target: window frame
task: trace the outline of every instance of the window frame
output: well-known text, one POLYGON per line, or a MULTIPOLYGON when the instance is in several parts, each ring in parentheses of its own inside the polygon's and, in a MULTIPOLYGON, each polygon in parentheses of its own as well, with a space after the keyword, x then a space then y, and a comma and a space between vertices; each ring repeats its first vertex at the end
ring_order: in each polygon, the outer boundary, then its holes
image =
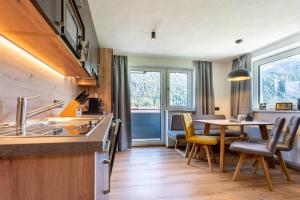
MULTIPOLYGON (((261 81, 260 66, 266 64, 280 60, 290 57, 300 54, 300 47, 296 48, 281 52, 264 58, 259 59, 253 62, 253 71, 254 75, 253 82, 253 96, 252 100, 253 104, 253 108, 256 110, 259 110, 259 106, 261 99, 261 81)), ((267 109, 265 110, 275 110, 275 104, 273 105, 274 104, 270 105, 267 105, 267 109)))
POLYGON ((167 77, 167 82, 166 86, 167 90, 166 89, 167 94, 166 95, 167 105, 167 109, 172 111, 175 110, 194 110, 195 102, 195 85, 194 70, 192 69, 181 69, 167 68, 166 75, 167 73, 166 79, 167 77), (188 106, 171 106, 170 103, 170 73, 184 73, 188 75, 187 80, 188 80, 187 93, 188 94, 187 101, 188 106))

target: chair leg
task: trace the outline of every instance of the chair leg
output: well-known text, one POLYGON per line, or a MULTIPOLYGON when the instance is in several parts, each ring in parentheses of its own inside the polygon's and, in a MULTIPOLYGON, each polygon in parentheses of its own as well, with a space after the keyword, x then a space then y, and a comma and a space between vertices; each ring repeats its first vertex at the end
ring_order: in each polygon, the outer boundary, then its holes
POLYGON ((287 178, 288 181, 291 181, 291 179, 286 166, 284 159, 283 159, 281 151, 277 151, 276 154, 278 158, 278 160, 282 169, 282 170, 285 174, 287 178))
POLYGON ((204 159, 204 155, 206 154, 205 151, 204 145, 202 145, 200 146, 199 155, 199 159, 204 159))
POLYGON ((195 160, 199 149, 199 148, 198 144, 195 148, 193 157, 194 157, 195 160))
POLYGON ((212 159, 213 162, 216 163, 217 163, 217 161, 212 148, 213 147, 209 146, 207 147, 209 148, 212 159))
POLYGON ((268 170, 265 160, 263 156, 261 156, 260 158, 259 156, 259 161, 262 167, 267 181, 269 188, 270 191, 273 191, 273 187, 272 185, 270 176, 268 170))
POLYGON ((240 170, 242 166, 245 159, 246 155, 245 153, 241 153, 238 164, 237 165, 234 175, 232 179, 233 181, 237 180, 238 176, 239 176, 240 170))
POLYGON ((253 167, 257 165, 256 164, 258 163, 258 160, 256 158, 252 165, 253 167))
POLYGON ((179 141, 177 139, 175 142, 175 149, 178 149, 179 143, 179 141))
POLYGON ((206 153, 207 158, 209 167, 209 170, 213 171, 212 170, 212 166, 210 154, 209 150, 208 145, 204 145, 204 146, 206 153))
POLYGON ((201 151, 202 147, 202 145, 199 145, 199 146, 196 153, 196 157, 195 158, 199 160, 200 160, 201 151))
POLYGON ((197 145, 196 145, 194 142, 190 153, 189 156, 187 164, 189 165, 189 164, 194 152, 197 145))
POLYGON ((187 158, 189 154, 188 155, 191 145, 193 144, 189 142, 186 143, 185 157, 187 158))
POLYGON ((259 163, 257 159, 256 159, 254 163, 253 164, 254 169, 253 173, 256 174, 259 166, 259 163))

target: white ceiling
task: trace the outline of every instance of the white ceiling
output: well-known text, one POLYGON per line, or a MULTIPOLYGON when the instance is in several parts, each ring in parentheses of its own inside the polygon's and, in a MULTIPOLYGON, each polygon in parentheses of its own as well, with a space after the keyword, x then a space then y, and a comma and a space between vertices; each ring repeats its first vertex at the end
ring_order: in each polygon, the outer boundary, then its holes
POLYGON ((296 32, 300 31, 300 0, 89 0, 92 15, 97 34, 101 47, 113 48, 115 52, 130 54, 135 54, 170 57, 181 57, 194 59, 211 60, 216 60, 230 58, 238 54, 250 52, 290 35, 296 32), (150 38, 152 30, 156 30, 157 40, 153 41, 150 38), (233 42, 241 37, 244 41, 241 45, 237 45, 233 42))

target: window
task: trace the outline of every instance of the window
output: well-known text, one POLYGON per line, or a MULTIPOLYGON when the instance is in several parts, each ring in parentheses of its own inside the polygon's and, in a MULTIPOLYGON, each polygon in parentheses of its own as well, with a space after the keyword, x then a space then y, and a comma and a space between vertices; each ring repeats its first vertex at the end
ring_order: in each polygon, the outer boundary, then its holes
POLYGON ((168 100, 168 108, 171 109, 192 109, 193 105, 193 83, 192 70, 170 70, 172 69, 168 70, 168 96, 167 94, 168 100))
POLYGON ((130 87, 131 105, 131 109, 144 109, 151 110, 160 109, 161 95, 161 76, 160 72, 150 71, 131 71, 130 74, 130 87))
POLYGON ((268 108, 274 109, 277 102, 292 102, 295 106, 300 96, 300 50, 292 50, 287 52, 286 52, 258 61, 253 65, 257 70, 258 79, 257 82, 258 103, 266 103, 268 108))

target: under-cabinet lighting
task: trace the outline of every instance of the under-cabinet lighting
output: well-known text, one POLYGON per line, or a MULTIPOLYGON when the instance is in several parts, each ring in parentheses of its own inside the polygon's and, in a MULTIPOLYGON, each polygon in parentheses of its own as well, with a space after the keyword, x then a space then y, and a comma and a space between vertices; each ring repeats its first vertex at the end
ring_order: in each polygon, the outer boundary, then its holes
POLYGON ((42 68, 47 70, 53 73, 54 74, 58 75, 59 77, 64 78, 64 75, 63 75, 59 72, 55 70, 47 64, 42 61, 29 53, 25 50, 6 38, 4 36, 0 35, 0 44, 20 55, 29 60, 32 62, 33 62, 42 68))

